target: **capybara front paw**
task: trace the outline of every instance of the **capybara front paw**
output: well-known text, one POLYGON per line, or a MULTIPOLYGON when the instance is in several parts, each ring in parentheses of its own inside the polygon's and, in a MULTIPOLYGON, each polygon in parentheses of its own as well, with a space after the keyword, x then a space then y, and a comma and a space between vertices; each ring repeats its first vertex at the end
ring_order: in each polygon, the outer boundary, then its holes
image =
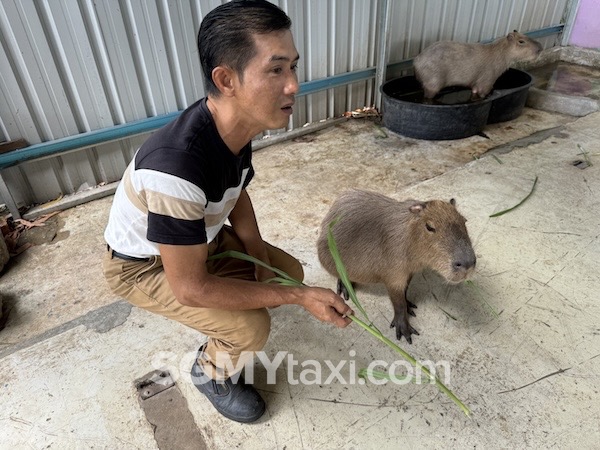
POLYGON ((341 279, 337 279, 337 294, 342 296, 342 298, 346 301, 350 300, 349 299, 349 294, 341 279))
POLYGON ((406 300, 407 308, 407 313, 412 316, 415 317, 417 316, 413 310, 413 309, 417 309, 417 306, 411 302, 407 301, 406 300))
POLYGON ((403 335, 408 343, 412 345, 412 335, 419 335, 419 332, 410 325, 407 319, 399 318, 395 317, 391 323, 389 328, 396 328, 396 338, 400 341, 403 335))

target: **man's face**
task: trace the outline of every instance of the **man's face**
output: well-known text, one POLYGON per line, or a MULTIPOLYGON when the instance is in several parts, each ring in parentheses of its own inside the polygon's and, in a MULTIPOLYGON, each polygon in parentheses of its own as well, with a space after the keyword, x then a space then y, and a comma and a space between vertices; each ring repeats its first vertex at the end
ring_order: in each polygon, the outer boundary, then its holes
POLYGON ((299 56, 294 44, 291 32, 287 30, 266 34, 254 35, 255 45, 257 53, 250 61, 246 67, 242 81, 235 77, 236 89, 235 96, 238 102, 238 110, 242 123, 251 129, 256 130, 256 134, 268 129, 278 129, 286 126, 292 113, 292 106, 299 88, 296 71, 299 56))

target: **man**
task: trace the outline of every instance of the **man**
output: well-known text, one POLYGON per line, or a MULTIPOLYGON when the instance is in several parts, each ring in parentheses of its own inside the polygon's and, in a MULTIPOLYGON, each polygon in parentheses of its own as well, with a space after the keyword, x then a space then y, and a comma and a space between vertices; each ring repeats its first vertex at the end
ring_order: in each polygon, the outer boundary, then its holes
POLYGON ((304 275, 300 263, 285 252, 264 242, 260 235, 251 201, 246 189, 254 173, 251 161, 251 139, 265 130, 283 128, 288 122, 299 87, 295 70, 299 57, 290 31, 291 21, 283 11, 267 1, 233 1, 217 7, 203 19, 198 36, 198 45, 207 96, 189 107, 175 120, 153 134, 140 148, 126 171, 116 192, 105 234, 108 249, 103 262, 105 276, 112 290, 137 306, 180 322, 208 335, 208 341, 200 350, 192 371, 192 380, 223 416, 241 422, 254 422, 264 413, 265 405, 260 395, 237 374, 228 373, 228 368, 241 366, 238 362, 242 353, 260 351, 265 344, 270 330, 270 318, 267 308, 288 304, 299 304, 318 319, 342 328, 349 324, 350 308, 332 290, 314 287, 293 288, 259 282, 274 278, 274 272, 238 259, 208 260, 209 256, 228 250, 242 251, 301 280, 304 275), (222 354, 228 357, 230 365, 223 364, 222 354))

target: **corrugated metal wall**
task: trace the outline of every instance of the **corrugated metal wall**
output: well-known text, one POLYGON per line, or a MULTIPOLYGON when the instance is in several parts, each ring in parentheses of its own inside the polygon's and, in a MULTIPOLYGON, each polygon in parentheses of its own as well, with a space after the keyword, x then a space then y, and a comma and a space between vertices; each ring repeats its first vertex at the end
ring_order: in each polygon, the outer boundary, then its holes
MULTIPOLYGON (((204 95, 196 46, 196 33, 203 15, 222 2, 214 0, 1 0, 0 8, 0 140, 25 139, 32 144, 181 110, 204 95)), ((412 58, 430 43, 443 39, 475 42, 494 38, 514 29, 524 32, 543 29, 560 24, 569 0, 390 0, 389 63, 397 63, 412 58)), ((281 0, 276 2, 292 17, 294 38, 301 57, 299 76, 301 83, 375 67, 381 24, 378 17, 381 0, 281 0)), ((18 206, 44 202, 76 191, 82 186, 92 186, 119 180, 134 152, 148 135, 142 135, 23 164, 2 170, 2 177, 18 206)), ((376 91, 374 80, 370 79, 302 96, 298 102, 290 129, 340 115, 346 111, 373 104, 376 91)), ((540 39, 546 49, 557 44, 558 35, 540 39)))

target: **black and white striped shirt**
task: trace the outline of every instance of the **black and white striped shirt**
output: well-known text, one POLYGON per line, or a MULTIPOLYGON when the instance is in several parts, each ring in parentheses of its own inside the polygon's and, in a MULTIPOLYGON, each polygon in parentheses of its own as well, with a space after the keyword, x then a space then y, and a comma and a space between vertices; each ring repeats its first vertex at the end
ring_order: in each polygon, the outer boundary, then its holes
POLYGON ((138 150, 125 172, 115 194, 104 238, 113 250, 132 256, 143 257, 159 254, 158 244, 189 245, 210 242, 218 233, 236 203, 242 189, 246 187, 254 175, 251 159, 251 143, 247 144, 237 156, 230 151, 219 135, 211 114, 206 104, 206 99, 202 99, 189 107, 173 121, 154 133, 138 150))

